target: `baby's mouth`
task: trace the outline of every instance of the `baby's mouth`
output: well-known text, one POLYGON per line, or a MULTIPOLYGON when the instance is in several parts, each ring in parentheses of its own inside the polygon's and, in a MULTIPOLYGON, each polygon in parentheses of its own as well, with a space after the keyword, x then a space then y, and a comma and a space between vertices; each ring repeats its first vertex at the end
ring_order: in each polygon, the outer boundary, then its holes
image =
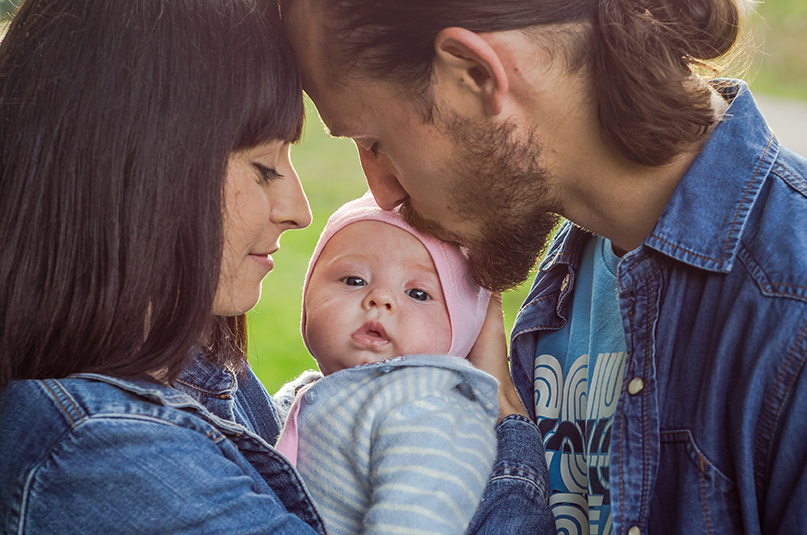
POLYGON ((379 348, 387 345, 390 341, 388 336, 383 326, 378 322, 371 321, 364 324, 352 334, 352 339, 361 344, 379 348))

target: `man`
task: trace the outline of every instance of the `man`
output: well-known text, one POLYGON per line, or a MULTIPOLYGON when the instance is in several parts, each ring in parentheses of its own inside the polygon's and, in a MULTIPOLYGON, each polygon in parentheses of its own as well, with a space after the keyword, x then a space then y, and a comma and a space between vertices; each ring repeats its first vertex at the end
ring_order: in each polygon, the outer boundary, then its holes
MULTIPOLYGON (((544 433, 557 528, 568 533, 803 533, 807 519, 807 381, 803 369, 807 354, 807 161, 777 144, 744 84, 736 81, 704 81, 694 69, 731 51, 738 37, 741 14, 734 0, 556 0, 448 1, 288 0, 283 13, 304 72, 306 89, 332 134, 354 138, 372 193, 384 209, 400 205, 414 226, 467 247, 477 281, 493 290, 507 289, 527 277, 559 215, 569 220, 555 237, 512 332, 512 374, 522 402, 544 433)), ((505 401, 503 412, 520 410, 505 401)))

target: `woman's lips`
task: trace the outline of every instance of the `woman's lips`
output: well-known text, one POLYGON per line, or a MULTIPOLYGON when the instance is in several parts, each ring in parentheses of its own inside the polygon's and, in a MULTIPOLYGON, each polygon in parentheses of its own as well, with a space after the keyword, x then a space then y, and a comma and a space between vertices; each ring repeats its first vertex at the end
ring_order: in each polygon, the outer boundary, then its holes
POLYGON ((366 322, 351 335, 352 339, 363 345, 379 348, 384 346, 390 343, 389 338, 383 326, 378 322, 366 322))
POLYGON ((248 256, 261 265, 269 271, 273 270, 274 264, 273 259, 270 252, 265 254, 251 254, 248 256))

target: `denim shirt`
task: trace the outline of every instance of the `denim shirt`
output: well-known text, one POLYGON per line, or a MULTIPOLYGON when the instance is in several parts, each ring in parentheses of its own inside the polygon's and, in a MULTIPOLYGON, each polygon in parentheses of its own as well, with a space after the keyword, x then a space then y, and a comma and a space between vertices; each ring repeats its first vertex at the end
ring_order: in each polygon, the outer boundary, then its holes
MULTIPOLYGON (((614 533, 673 533, 807 533, 807 375, 802 371, 807 357, 807 160, 778 145, 744 84, 734 81, 720 91, 731 103, 727 113, 677 187, 656 226, 639 247, 621 258, 617 278, 619 304, 627 345, 625 373, 611 433, 610 486, 614 533)), ((534 418, 533 377, 536 341, 542 332, 559 329, 571 315, 572 294, 582 251, 591 235, 567 222, 555 238, 516 321, 512 336, 512 374, 518 390, 534 418)))
MULTIPOLYGON (((292 535, 325 534, 323 524, 295 470, 272 446, 279 432, 273 401, 251 370, 237 376, 197 356, 172 387, 141 380, 128 380, 93 374, 77 374, 64 379, 14 381, 0 393, 0 533, 33 534, 220 533, 292 535)), ((539 533, 553 525, 548 507, 543 450, 532 445, 541 440, 536 426, 525 418, 508 417, 497 428, 500 441, 494 472, 469 533, 492 534, 516 519, 523 520, 516 533, 539 533)))

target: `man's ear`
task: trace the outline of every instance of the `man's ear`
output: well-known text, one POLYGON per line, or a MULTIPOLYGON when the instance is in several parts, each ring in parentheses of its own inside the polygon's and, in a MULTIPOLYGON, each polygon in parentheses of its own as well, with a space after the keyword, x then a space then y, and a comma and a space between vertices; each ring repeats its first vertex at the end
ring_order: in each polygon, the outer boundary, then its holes
POLYGON ((449 27, 439 32, 435 39, 435 53, 434 67, 438 82, 448 84, 441 89, 455 93, 451 98, 453 106, 477 109, 466 109, 467 115, 479 110, 480 104, 485 114, 492 116, 498 115, 502 111, 509 84, 505 69, 497 52, 482 36, 463 28, 449 27))

